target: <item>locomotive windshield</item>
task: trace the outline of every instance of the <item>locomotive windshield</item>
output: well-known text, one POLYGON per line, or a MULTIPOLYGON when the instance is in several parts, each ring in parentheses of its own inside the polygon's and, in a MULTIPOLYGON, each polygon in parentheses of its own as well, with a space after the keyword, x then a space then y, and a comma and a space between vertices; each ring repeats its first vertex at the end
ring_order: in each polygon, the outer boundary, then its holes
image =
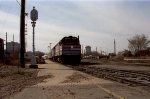
POLYGON ((79 39, 76 37, 65 37, 61 40, 61 44, 68 45, 79 45, 79 39))

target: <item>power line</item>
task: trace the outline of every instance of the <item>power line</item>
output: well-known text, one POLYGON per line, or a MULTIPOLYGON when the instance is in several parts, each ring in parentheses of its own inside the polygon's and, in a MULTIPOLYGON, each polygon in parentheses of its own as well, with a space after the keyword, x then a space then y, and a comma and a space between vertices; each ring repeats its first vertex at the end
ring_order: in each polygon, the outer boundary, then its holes
POLYGON ((17 0, 16 0, 19 5, 21 6, 20 2, 17 0))

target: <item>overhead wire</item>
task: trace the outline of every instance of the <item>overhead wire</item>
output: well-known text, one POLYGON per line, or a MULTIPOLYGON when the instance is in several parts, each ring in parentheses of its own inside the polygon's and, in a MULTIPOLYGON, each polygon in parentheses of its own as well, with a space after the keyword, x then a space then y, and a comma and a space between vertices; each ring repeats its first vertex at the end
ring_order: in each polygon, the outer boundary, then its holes
MULTIPOLYGON (((9 27, 13 29, 14 27, 15 26, 11 26, 10 22, 11 20, 8 19, 13 17, 8 16, 11 15, 15 17, 17 13, 17 15, 21 12, 19 10, 20 6, 19 7, 18 9, 17 5, 16 7, 14 2, 18 1, 17 2, 16 5, 18 4, 21 5, 20 4, 18 0, 17 0, 13 2, 13 1, 6 1, 0 0, 3 1, 2 4, 2 13, 3 11, 5 15, 3 16, 5 16, 3 20, 2 25, 1 24, 2 30, 0 31, 4 32, 8 32, 9 28, 6 28, 8 24, 10 26, 12 27, 9 27), (11 4, 10 5, 11 2, 13 3, 11 4), (10 7, 7 7, 8 6, 10 7)), ((9 36, 12 36, 12 33, 13 32, 15 33, 19 31, 12 31, 11 33, 9 33, 9 36)), ((14 20, 18 22, 17 23, 20 21, 18 20, 14 20)), ((17 25, 18 28, 18 24, 17 25)))
POLYGON ((21 5, 19 1, 17 0, 16 1, 20 6, 21 8, 21 5))
MULTIPOLYGON (((1 22, 1 32, 4 32, 5 31, 6 33, 5 28, 8 21, 7 18, 8 20, 8 15, 10 11, 8 8, 12 9, 12 6, 8 6, 10 7, 6 7, 6 8, 1 10, 3 19, 1 22), (7 13, 6 14, 6 12, 7 12, 7 13)), ((6 6, 2 0, 0 1, 3 3, 0 3, 1 4, 1 8, 5 7, 6 6)))

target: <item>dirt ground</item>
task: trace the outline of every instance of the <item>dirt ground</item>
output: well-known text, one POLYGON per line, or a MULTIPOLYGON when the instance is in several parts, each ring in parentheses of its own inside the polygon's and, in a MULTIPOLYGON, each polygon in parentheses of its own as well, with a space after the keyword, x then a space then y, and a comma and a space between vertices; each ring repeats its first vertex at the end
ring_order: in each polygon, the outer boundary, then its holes
POLYGON ((40 70, 25 68, 21 68, 17 69, 19 68, 15 66, 5 66, 1 65, 0 68, 0 99, 5 98, 3 97, 7 97, 18 92, 23 91, 21 90, 28 86, 34 85, 38 83, 43 81, 43 80, 47 78, 52 77, 51 75, 47 75, 39 77, 37 77, 38 71, 40 70))
POLYGON ((42 82, 38 82, 37 84, 30 86, 26 87, 22 90, 21 91, 10 96, 3 98, 6 99, 149 99, 150 97, 149 91, 146 91, 140 88, 129 87, 129 86, 115 82, 98 78, 94 77, 84 73, 78 71, 72 70, 72 68, 67 67, 61 64, 52 62, 51 61, 47 61, 48 64, 39 65, 38 74, 37 72, 37 77, 41 77, 45 75, 52 75, 52 77, 49 77, 42 82))

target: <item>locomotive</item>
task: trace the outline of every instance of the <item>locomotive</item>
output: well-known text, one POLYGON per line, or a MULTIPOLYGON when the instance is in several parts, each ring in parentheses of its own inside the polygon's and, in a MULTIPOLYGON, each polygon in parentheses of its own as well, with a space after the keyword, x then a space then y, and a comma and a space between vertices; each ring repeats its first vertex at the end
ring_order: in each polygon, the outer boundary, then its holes
POLYGON ((81 60, 81 47, 79 39, 79 35, 78 37, 70 36, 66 37, 68 36, 64 37, 51 49, 50 56, 50 58, 54 61, 60 62, 60 63, 79 64, 81 60))

